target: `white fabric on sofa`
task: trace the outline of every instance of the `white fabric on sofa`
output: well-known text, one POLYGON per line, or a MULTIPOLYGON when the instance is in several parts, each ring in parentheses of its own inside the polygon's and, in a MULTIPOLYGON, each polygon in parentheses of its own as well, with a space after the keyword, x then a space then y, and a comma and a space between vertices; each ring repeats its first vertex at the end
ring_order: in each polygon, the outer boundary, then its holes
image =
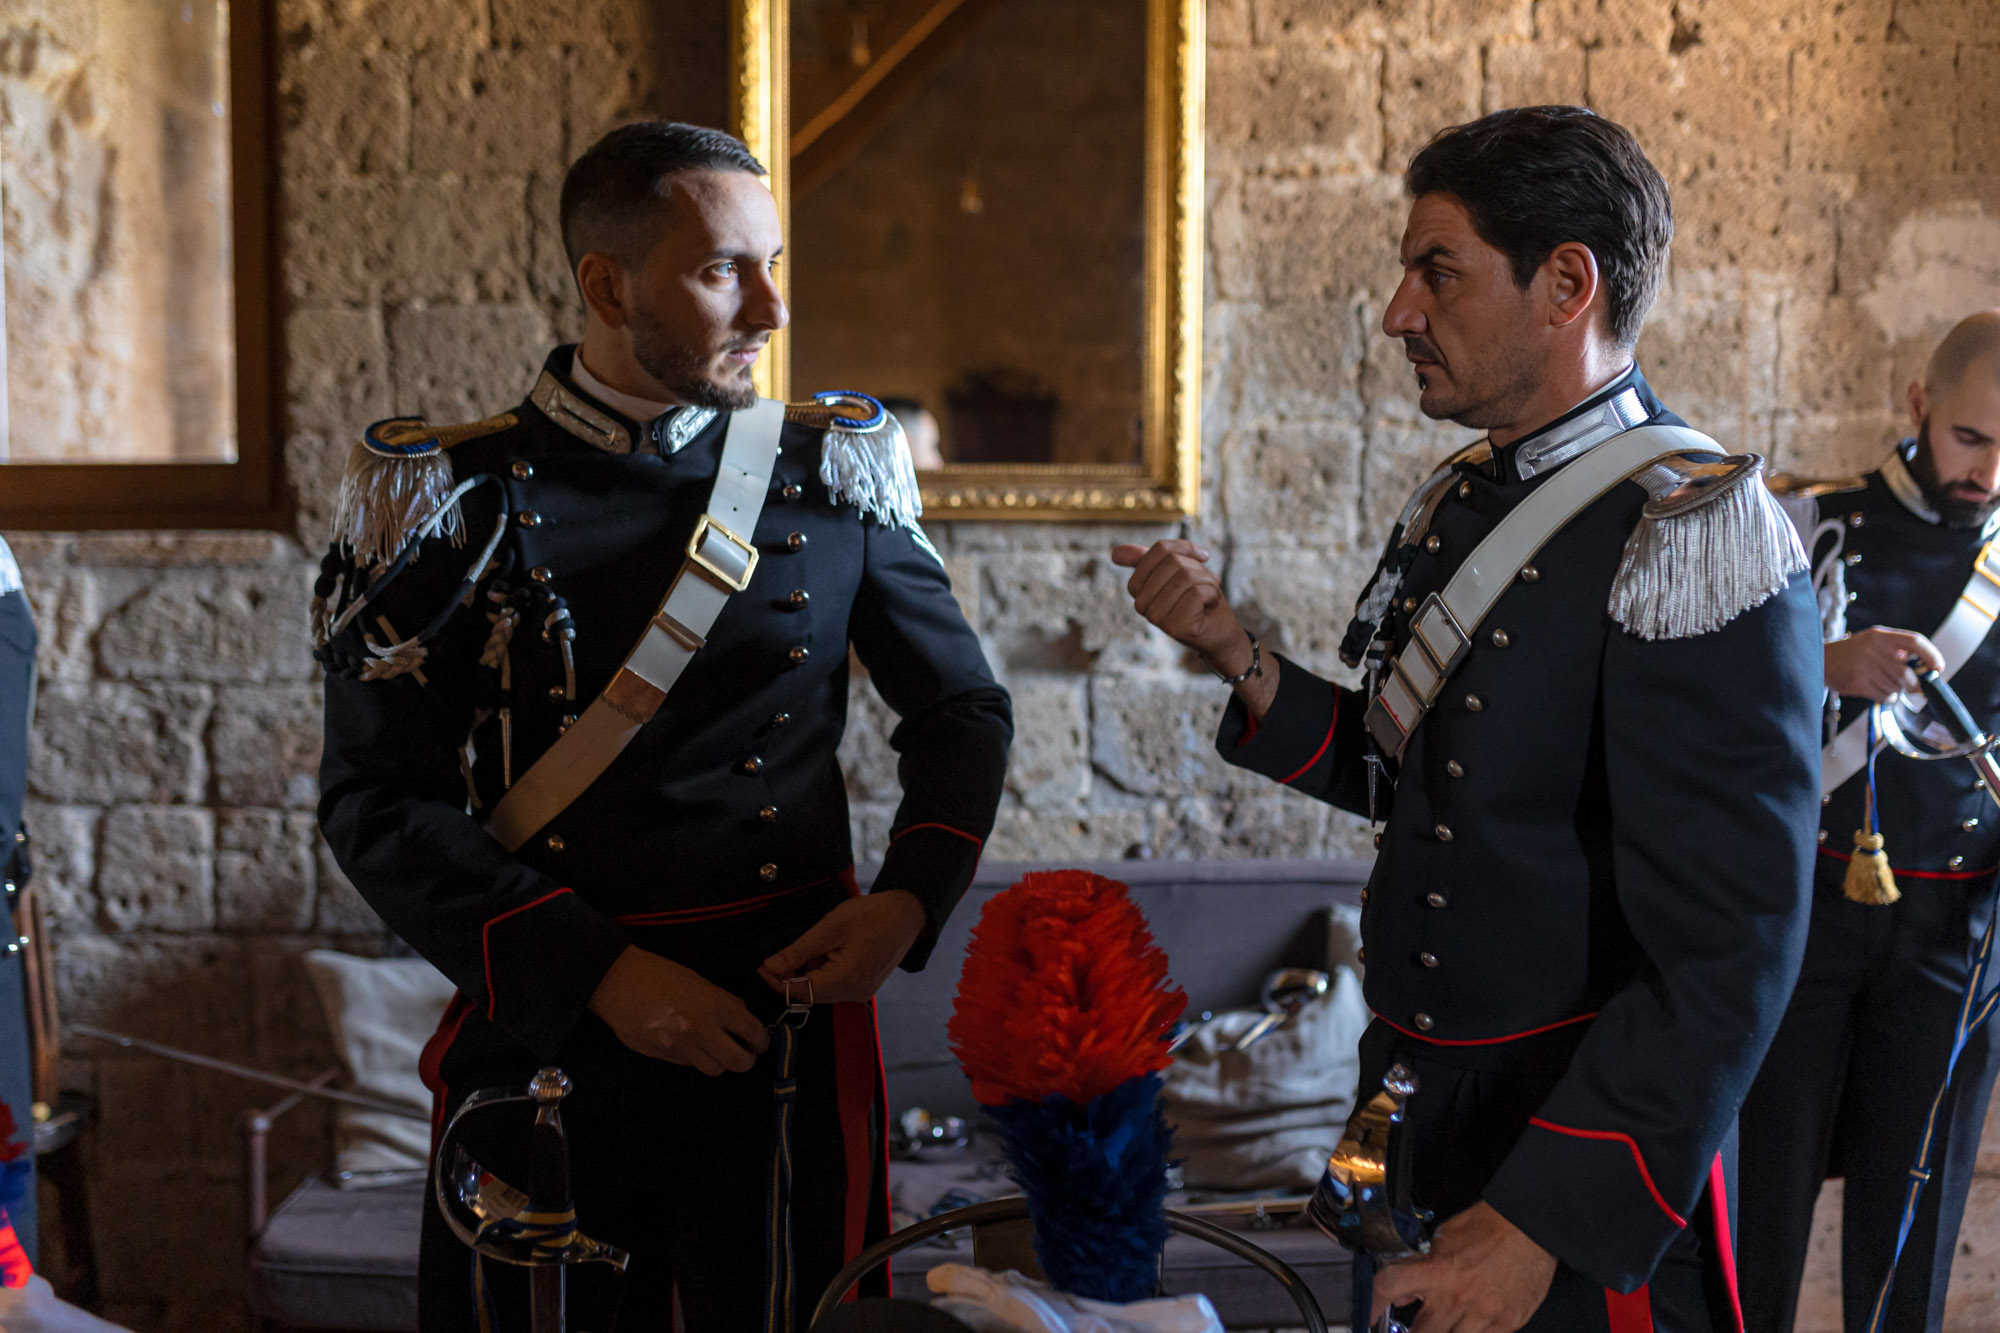
MULTIPOLYGON (((419 1075, 419 1057, 456 988, 427 962, 416 958, 368 958, 316 949, 304 955, 307 972, 338 1047, 353 1090, 388 1101, 402 1103, 428 1115, 431 1098, 419 1075)), ((428 1122, 342 1106, 336 1120, 336 1167, 342 1185, 379 1184, 425 1172, 428 1163, 430 1132, 428 1122)))

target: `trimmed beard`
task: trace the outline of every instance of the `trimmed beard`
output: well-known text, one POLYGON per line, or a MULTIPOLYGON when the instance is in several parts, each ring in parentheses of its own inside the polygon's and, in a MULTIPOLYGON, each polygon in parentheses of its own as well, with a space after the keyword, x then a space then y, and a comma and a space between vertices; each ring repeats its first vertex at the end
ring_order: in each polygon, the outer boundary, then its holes
POLYGON ((641 367, 678 399, 693 405, 727 411, 740 411, 754 406, 758 398, 746 371, 740 388, 718 383, 706 372, 711 359, 700 348, 671 340, 649 311, 635 309, 629 323, 633 356, 641 367))
POLYGON ((1925 498, 1926 503, 1947 526, 1958 528, 1981 528, 2000 508, 2000 497, 1983 501, 1962 499, 1948 493, 1940 479, 1931 449, 1929 430, 1930 421, 1927 415, 1919 426, 1914 454, 1908 464, 1908 470, 1925 498))

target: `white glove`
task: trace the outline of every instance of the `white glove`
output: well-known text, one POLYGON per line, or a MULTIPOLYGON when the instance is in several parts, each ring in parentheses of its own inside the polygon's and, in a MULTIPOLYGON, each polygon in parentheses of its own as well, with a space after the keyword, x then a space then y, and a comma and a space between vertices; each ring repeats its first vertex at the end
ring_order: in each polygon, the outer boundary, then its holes
POLYGON ((0 1288, 0 1333, 130 1333, 121 1327, 98 1318, 59 1299, 46 1279, 37 1274, 30 1277, 26 1286, 19 1288, 0 1288))

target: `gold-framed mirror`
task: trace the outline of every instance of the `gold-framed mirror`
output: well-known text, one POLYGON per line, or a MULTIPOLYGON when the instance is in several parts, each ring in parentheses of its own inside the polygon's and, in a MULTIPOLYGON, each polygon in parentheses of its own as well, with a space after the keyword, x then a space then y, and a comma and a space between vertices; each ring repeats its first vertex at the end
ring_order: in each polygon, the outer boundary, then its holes
POLYGON ((795 319, 759 362, 759 391, 778 398, 823 389, 860 389, 886 400, 912 435, 927 518, 1168 519, 1195 513, 1199 494, 1202 260, 1204 0, 732 0, 733 128, 767 166, 788 236, 784 281, 795 319))

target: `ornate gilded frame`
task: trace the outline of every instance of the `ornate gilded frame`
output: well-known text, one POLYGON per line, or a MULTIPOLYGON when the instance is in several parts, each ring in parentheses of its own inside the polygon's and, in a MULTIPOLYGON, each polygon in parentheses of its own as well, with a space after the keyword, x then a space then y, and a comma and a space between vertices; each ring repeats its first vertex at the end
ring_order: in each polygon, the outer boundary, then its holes
MULTIPOLYGON (((1149 16, 1146 87, 1145 357, 1142 464, 959 464, 920 474, 926 518, 994 518, 1162 521, 1196 514, 1199 498, 1203 212, 1204 0, 1147 0, 1149 16)), ((789 120, 787 98, 789 0, 732 0, 732 128, 771 170, 770 185, 789 228, 789 120)), ((759 364, 759 391, 770 396, 787 396, 789 355, 781 334, 759 364)))

